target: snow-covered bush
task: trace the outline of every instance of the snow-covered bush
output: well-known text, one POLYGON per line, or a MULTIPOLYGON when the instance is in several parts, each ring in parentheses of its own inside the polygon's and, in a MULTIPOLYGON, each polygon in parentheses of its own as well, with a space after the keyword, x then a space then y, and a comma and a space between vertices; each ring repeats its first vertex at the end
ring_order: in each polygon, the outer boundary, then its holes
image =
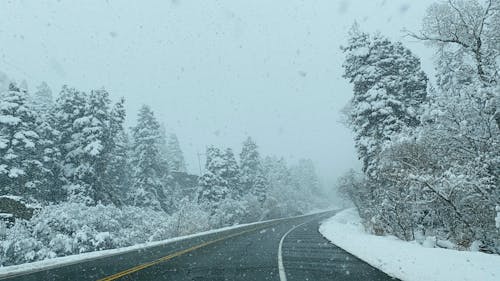
POLYGON ((270 219, 266 214, 267 210, 265 203, 262 206, 260 196, 252 194, 247 194, 239 199, 240 203, 234 202, 233 204, 237 206, 236 210, 238 210, 238 214, 242 217, 237 218, 236 222, 243 223, 253 222, 258 221, 265 219, 270 219))
POLYGON ((124 206, 120 208, 113 205, 104 205, 88 206, 84 204, 67 202, 42 208, 31 220, 18 220, 11 228, 7 228, 3 222, 0 226, 0 265, 10 265, 68 255, 127 246, 146 242, 155 241, 206 230, 214 226, 208 224, 209 220, 208 214, 189 202, 185 203, 183 208, 171 216, 161 211, 131 206, 124 206))
POLYGON ((178 208, 176 212, 172 214, 171 220, 172 224, 172 229, 175 236, 180 236, 189 234, 210 229, 210 214, 198 204, 195 204, 186 197, 186 198, 181 199, 178 208))
POLYGON ((0 225, 0 266, 10 265, 46 259, 55 257, 127 246, 185 235, 225 226, 255 221, 262 219, 263 211, 259 206, 257 197, 249 194, 245 196, 240 200, 228 199, 220 202, 215 210, 210 206, 200 205, 186 198, 181 199, 178 210, 170 215, 164 212, 142 207, 128 206, 117 207, 113 205, 101 205, 89 206, 83 203, 68 202, 43 207, 29 220, 19 220, 10 228, 1 220, 0 225))
POLYGON ((220 202, 214 210, 213 208, 209 220, 209 224, 215 226, 216 228, 228 225, 238 224, 241 217, 244 212, 244 208, 240 202, 229 198, 220 202))

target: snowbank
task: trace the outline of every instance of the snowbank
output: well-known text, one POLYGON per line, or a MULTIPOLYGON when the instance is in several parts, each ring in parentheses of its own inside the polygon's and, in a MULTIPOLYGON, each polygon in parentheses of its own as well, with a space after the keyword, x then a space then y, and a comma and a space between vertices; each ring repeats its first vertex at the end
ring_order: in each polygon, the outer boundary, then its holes
POLYGON ((405 242, 394 237, 370 235, 364 232, 360 217, 355 209, 347 209, 322 223, 319 230, 324 236, 338 246, 394 277, 409 281, 419 281, 423 280, 430 281, 446 280, 495 281, 500 280, 500 256, 474 252, 468 252, 436 248, 426 248, 414 242, 405 242))

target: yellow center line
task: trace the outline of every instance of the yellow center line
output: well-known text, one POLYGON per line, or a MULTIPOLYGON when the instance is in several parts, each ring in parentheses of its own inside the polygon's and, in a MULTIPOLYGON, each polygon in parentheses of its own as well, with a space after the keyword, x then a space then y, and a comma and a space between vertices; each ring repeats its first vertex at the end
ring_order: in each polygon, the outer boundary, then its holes
POLYGON ((211 241, 205 242, 183 250, 173 253, 150 262, 145 263, 128 269, 106 277, 96 280, 99 281, 108 281, 115 280, 124 276, 141 270, 169 260, 176 257, 187 253, 195 250, 221 241, 227 239, 247 233, 261 229, 266 228, 277 223, 265 226, 258 227, 243 231, 233 234, 220 238, 211 241))

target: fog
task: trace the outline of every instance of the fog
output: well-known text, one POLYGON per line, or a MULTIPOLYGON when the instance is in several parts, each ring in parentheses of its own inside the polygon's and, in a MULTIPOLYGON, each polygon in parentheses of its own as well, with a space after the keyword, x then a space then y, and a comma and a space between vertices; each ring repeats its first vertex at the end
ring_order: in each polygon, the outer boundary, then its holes
POLYGON ((128 125, 133 125, 138 108, 143 104, 151 105, 155 113, 168 129, 178 135, 190 171, 199 174, 197 153, 202 153, 207 145, 229 146, 238 151, 245 136, 252 136, 259 146, 262 154, 284 156, 290 161, 306 157, 314 161, 323 180, 329 183, 349 168, 359 167, 350 130, 340 123, 342 109, 352 94, 350 85, 341 77, 343 56, 339 46, 346 41, 348 29, 356 20, 364 31, 379 31, 393 39, 401 40, 423 59, 423 68, 432 73, 431 51, 418 42, 404 36, 401 27, 417 31, 426 8, 432 1, 361 1, 303 1, 299 0, 209 1, 178 0, 174 1, 87 1, 76 6, 73 1, 45 1, 1 1, 0 9, 0 70, 16 80, 27 80, 31 88, 45 80, 56 93, 64 83, 83 90, 105 87, 115 99, 123 95, 127 100, 128 125))

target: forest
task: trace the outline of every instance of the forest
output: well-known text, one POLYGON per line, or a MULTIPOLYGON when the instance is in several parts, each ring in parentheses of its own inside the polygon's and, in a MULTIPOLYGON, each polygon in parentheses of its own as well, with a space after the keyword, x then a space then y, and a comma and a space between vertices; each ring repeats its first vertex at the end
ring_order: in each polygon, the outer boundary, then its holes
POLYGON ((450 1, 435 3, 429 7, 419 33, 407 31, 407 35, 435 49, 435 80, 422 71, 419 58, 399 42, 394 42, 380 34, 363 33, 356 24, 351 28, 348 44, 342 47, 345 56, 344 77, 353 85, 353 97, 344 110, 346 124, 354 131, 356 148, 363 165, 362 172, 351 171, 338 180, 338 188, 357 208, 366 228, 376 235, 393 235, 404 240, 435 245, 444 248, 478 250, 489 253, 500 253, 500 86, 499 82, 500 28, 500 7, 498 1, 489 0, 484 3, 473 1, 450 1))
POLYGON ((135 126, 128 129, 124 126, 126 115, 123 98, 114 103, 105 89, 93 90, 87 93, 64 85, 56 98, 46 83, 42 83, 33 91, 29 91, 26 81, 17 85, 4 74, 0 79, 2 85, 0 97, 0 195, 0 265, 9 265, 86 252, 120 247, 169 238, 236 224, 301 214, 309 211, 320 202, 326 204, 314 165, 311 160, 303 159, 289 166, 283 158, 273 156, 261 157, 256 143, 249 137, 243 142, 238 161, 232 148, 221 148, 211 145, 206 148, 206 162, 201 176, 188 174, 179 141, 174 133, 168 133, 146 104, 138 112, 135 126))

